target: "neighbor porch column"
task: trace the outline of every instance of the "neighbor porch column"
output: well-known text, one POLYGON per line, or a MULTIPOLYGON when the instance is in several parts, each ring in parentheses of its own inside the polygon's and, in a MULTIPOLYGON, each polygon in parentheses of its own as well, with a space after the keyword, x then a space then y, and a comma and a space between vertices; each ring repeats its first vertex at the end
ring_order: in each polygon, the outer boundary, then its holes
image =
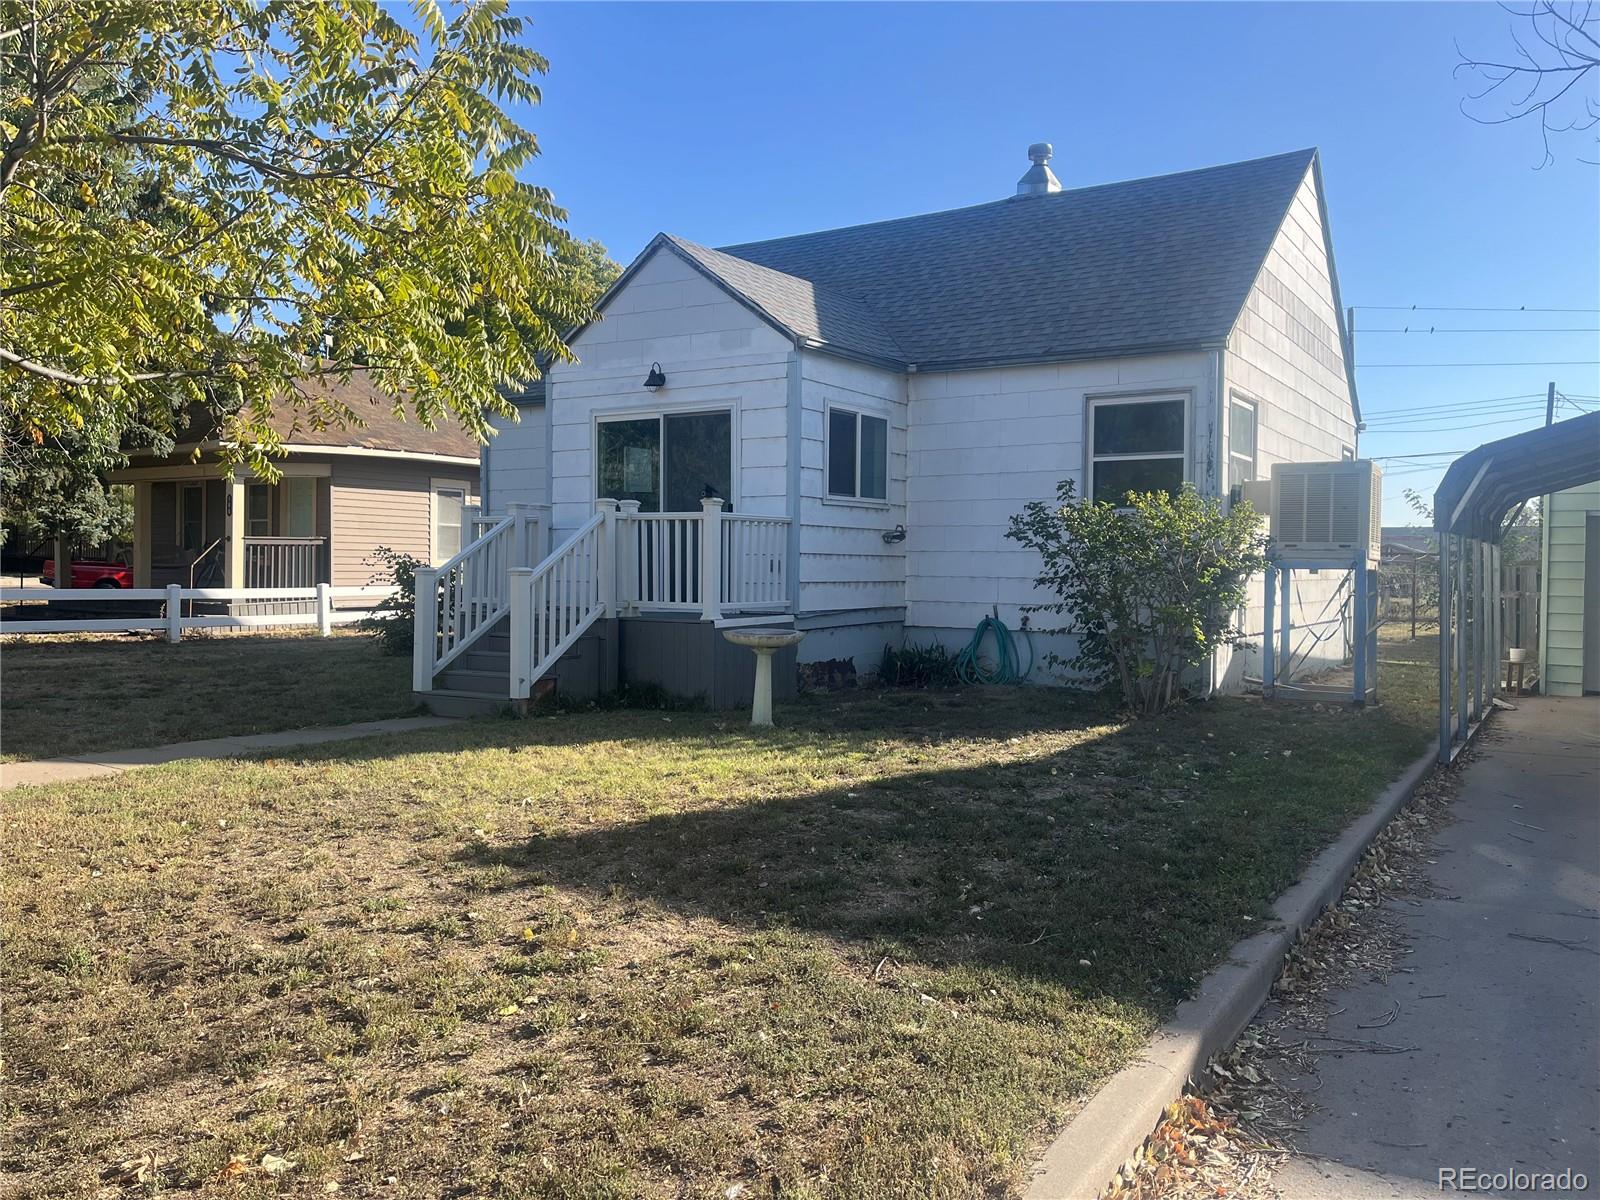
POLYGON ((134 503, 133 508, 132 553, 133 557, 132 566, 135 588, 143 589, 151 587, 151 559, 152 484, 147 481, 133 483, 134 503))
POLYGON ((232 589, 245 587, 244 555, 245 523, 245 481, 239 474, 231 474, 225 482, 226 502, 225 506, 224 587, 232 589))

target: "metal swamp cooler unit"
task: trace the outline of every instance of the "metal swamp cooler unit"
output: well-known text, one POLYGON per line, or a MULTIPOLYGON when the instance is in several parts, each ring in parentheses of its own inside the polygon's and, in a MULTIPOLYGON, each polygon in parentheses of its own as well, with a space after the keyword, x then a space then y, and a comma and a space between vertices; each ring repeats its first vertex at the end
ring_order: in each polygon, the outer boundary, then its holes
POLYGON ((1274 464, 1270 480, 1244 484, 1244 497, 1269 516, 1270 539, 1265 580, 1263 676, 1263 694, 1369 703, 1377 699, 1378 566, 1381 555, 1381 471, 1369 460, 1274 464), (1292 663, 1292 578, 1294 571, 1351 571, 1353 685, 1347 693, 1343 688, 1287 683, 1292 663))

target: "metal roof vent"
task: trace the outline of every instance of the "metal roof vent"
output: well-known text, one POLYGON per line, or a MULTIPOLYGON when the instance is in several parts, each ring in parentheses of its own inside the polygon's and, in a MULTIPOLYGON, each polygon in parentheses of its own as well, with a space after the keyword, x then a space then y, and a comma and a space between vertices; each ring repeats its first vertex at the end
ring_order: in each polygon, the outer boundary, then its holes
POLYGON ((1043 195, 1060 192, 1063 186, 1048 165, 1053 155, 1053 147, 1049 142, 1031 144, 1027 153, 1033 164, 1018 182, 1016 192, 1017 197, 1043 195))

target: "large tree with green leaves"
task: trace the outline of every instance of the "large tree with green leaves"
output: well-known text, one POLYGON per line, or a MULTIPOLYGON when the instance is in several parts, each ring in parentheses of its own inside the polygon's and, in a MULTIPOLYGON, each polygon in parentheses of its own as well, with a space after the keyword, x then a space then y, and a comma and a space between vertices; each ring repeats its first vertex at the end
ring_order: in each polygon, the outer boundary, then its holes
POLYGON ((228 459, 271 473, 272 414, 288 405, 312 425, 352 419, 310 382, 366 371, 421 423, 457 420, 481 434, 489 412, 504 411, 501 389, 537 376, 540 362, 569 357, 561 333, 587 317, 594 292, 585 255, 564 230, 565 215, 546 190, 518 177, 537 153, 536 139, 510 112, 540 99, 535 80, 547 67, 504 0, 480 0, 445 12, 431 0, 414 2, 416 34, 373 0, 0 0, 0 418, 13 445, 81 445, 111 456, 129 428, 171 429, 181 412, 200 404, 221 419, 228 459))

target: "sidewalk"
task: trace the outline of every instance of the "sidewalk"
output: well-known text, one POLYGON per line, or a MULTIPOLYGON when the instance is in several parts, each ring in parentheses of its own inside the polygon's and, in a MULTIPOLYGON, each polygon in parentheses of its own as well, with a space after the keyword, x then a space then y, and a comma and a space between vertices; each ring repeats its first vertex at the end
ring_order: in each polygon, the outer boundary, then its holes
POLYGON ((333 726, 192 741, 147 748, 105 752, 72 757, 0 764, 0 791, 22 786, 44 785, 117 774, 133 769, 187 759, 215 759, 236 757, 268 751, 446 726, 457 723, 444 717, 418 716, 333 726))
POLYGON ((1320 1082, 1300 1150, 1272 1179, 1286 1200, 1419 1200, 1440 1195, 1440 1168, 1474 1168, 1483 1173, 1583 1171, 1593 1195, 1600 1176, 1600 739, 1600 700, 1527 697, 1493 719, 1452 808, 1454 820, 1437 834, 1429 855, 1432 896, 1397 907, 1413 945, 1403 973, 1331 994, 1330 1034, 1409 1047, 1406 1053, 1320 1055, 1320 1082), (1375 1036, 1369 1026, 1392 1010, 1399 1014, 1375 1036))

